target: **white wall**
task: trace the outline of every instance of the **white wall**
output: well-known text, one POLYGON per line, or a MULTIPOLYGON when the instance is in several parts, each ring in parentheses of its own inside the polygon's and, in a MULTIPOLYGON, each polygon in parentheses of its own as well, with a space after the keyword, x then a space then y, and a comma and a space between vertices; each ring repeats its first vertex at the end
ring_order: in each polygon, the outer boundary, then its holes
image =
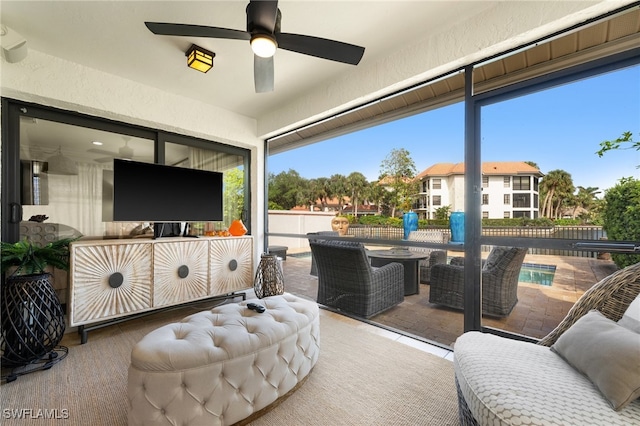
MULTIPOLYGON (((305 234, 310 232, 327 231, 332 231, 331 225, 331 221, 335 216, 335 212, 288 211, 274 210, 269 210, 268 214, 269 226, 269 233, 282 233, 305 234)), ((303 252, 310 251, 308 240, 301 238, 274 237, 269 237, 269 246, 279 245, 288 247, 288 252, 303 252)))

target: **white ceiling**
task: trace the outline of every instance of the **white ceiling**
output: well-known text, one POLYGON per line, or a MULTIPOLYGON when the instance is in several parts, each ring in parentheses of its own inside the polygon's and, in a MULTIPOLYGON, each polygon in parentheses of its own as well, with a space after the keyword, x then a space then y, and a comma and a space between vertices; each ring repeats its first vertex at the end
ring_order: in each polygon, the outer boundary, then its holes
POLYGON ((270 93, 255 94, 253 80, 253 57, 248 41, 153 35, 143 24, 147 21, 196 24, 246 30, 246 0, 218 1, 4 1, 0 2, 1 22, 24 37, 29 48, 128 79, 251 117, 258 118, 273 109, 299 98, 345 73, 358 73, 357 69, 379 61, 418 39, 441 31, 453 22, 460 22, 491 7, 496 2, 480 1, 336 1, 284 0, 279 2, 282 18, 281 32, 304 34, 337 40, 365 47, 364 57, 357 67, 278 49, 275 58, 275 91, 270 93), (213 70, 205 74, 187 68, 184 53, 192 43, 216 53, 213 70))

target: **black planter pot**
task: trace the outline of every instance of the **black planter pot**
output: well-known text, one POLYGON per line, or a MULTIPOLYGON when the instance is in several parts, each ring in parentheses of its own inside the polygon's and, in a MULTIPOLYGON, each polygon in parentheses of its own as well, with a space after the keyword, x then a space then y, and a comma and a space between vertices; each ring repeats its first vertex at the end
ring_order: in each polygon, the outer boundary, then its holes
POLYGON ((2 298, 0 302, 0 314, 1 322, 0 345, 1 359, 3 366, 13 367, 26 365, 39 360, 52 353, 64 335, 65 327, 64 313, 59 300, 51 283, 51 273, 17 276, 8 276, 2 286, 2 298))

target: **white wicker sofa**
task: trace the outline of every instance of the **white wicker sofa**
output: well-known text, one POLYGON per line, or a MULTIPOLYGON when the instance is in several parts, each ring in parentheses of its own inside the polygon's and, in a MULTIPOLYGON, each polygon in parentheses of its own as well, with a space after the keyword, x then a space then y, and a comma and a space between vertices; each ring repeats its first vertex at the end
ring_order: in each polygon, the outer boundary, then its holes
POLYGON ((458 389, 460 424, 468 425, 640 425, 640 307, 640 262, 613 274, 596 284, 579 299, 559 326, 537 344, 505 338, 481 332, 468 332, 459 337, 454 344, 454 361, 456 385, 458 389))

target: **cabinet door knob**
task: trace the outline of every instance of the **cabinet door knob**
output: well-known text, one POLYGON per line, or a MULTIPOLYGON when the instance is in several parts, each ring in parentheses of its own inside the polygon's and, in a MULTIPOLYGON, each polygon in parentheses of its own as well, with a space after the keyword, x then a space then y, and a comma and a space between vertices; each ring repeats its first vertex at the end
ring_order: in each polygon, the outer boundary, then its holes
POLYGON ((189 270, 188 266, 184 265, 183 265, 179 267, 177 271, 179 277, 182 278, 186 278, 189 274, 189 270))

